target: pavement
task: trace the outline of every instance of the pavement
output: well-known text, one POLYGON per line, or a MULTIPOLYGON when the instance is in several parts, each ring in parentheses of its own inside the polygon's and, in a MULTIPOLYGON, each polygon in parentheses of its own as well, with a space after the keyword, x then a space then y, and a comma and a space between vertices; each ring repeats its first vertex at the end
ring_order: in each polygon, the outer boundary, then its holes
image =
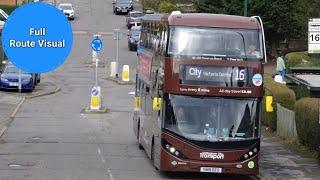
MULTIPOLYGON (((28 180, 65 180, 97 180, 103 179, 114 180, 125 180, 129 179, 136 180, 181 179, 258 179, 254 177, 231 175, 203 174, 194 173, 190 174, 182 173, 172 174, 160 173, 153 168, 151 162, 143 151, 139 150, 132 126, 132 105, 134 85, 130 84, 120 85, 116 82, 108 80, 108 71, 107 66, 98 69, 98 83, 102 90, 103 105, 108 108, 108 112, 100 114, 87 114, 82 111, 88 106, 90 99, 90 91, 94 83, 94 68, 89 67, 87 62, 91 57, 91 50, 89 45, 93 34, 97 32, 111 32, 115 28, 120 28, 122 33, 126 33, 125 16, 117 16, 112 14, 112 0, 68 0, 68 2, 73 3, 77 13, 75 21, 71 22, 73 29, 78 32, 74 37, 74 45, 71 53, 64 65, 53 72, 45 75, 38 89, 45 89, 59 92, 48 95, 29 98, 15 111, 23 96, 19 95, 13 96, 0 94, 0 109, 11 106, 8 110, 0 111, 2 118, 5 112, 10 116, 12 110, 16 112, 8 130, 4 133, 0 142, 0 179, 11 180, 19 179, 28 180), (12 100, 1 101, 1 97, 5 99, 7 98, 12 100), (8 102, 7 105, 1 102, 8 102)), ((262 143, 260 164, 261 168, 261 179, 319 179, 319 166, 309 159, 300 156, 288 150, 275 138, 263 136, 262 143)), ((125 36, 119 43, 119 68, 126 64, 135 69, 137 62, 136 52, 130 52, 127 47, 127 40, 125 36)), ((111 36, 102 36, 104 48, 99 55, 100 59, 108 63, 115 59, 116 43, 111 36)), ((130 74, 130 79, 135 80, 134 72, 130 74)), ((268 66, 271 71, 272 66, 268 66)))
POLYGON ((260 165, 260 173, 259 177, 262 179, 271 180, 296 179, 320 179, 320 166, 317 162, 317 160, 313 158, 306 155, 301 155, 285 147, 281 139, 277 137, 271 137, 263 135, 262 140, 261 148, 260 165))
POLYGON ((17 107, 24 99, 23 97, 7 95, 8 94, 2 93, 0 91, 0 115, 1 113, 0 120, 0 136, 2 135, 7 128, 8 124, 12 121, 11 120, 12 115, 17 107))
POLYGON ((26 99, 30 99, 43 96, 50 95, 56 93, 60 91, 60 87, 57 85, 51 80, 46 76, 45 76, 41 78, 42 82, 38 84, 33 92, 25 93, 20 93, 17 91, 0 91, 0 115, 1 113, 0 120, 0 138, 2 135, 8 127, 14 118, 14 117, 26 99))

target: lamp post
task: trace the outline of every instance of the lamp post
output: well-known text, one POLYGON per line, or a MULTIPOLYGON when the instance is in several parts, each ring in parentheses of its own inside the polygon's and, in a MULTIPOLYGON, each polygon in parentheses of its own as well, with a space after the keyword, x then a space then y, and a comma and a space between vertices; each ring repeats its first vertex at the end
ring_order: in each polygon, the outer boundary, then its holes
POLYGON ((247 16, 248 6, 248 0, 244 0, 244 16, 247 16))

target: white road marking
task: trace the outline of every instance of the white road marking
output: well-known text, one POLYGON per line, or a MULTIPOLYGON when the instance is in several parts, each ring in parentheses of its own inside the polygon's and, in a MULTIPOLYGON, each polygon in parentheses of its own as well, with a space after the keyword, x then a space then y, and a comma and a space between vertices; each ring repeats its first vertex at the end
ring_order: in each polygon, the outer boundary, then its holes
POLYGON ((111 180, 114 180, 113 176, 110 169, 107 170, 109 171, 107 171, 111 180))
POLYGON ((98 153, 102 162, 105 164, 106 162, 105 158, 103 156, 100 148, 98 148, 98 153))

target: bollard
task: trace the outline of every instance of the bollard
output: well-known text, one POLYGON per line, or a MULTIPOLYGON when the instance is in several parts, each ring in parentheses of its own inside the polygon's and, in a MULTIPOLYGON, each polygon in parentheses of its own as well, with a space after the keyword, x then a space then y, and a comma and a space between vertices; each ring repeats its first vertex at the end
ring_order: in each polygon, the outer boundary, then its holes
POLYGON ((110 67, 110 77, 115 77, 116 75, 116 62, 112 61, 114 62, 111 62, 110 67))
POLYGON ((129 75, 129 65, 123 65, 122 77, 122 81, 127 82, 131 81, 130 80, 129 75))

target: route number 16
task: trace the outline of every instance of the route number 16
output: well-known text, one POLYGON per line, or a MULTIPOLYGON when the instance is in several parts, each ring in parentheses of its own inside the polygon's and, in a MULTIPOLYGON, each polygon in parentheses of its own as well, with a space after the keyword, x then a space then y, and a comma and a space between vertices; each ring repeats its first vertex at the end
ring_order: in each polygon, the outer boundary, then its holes
POLYGON ((240 72, 238 68, 236 71, 236 75, 235 80, 240 81, 238 80, 243 81, 245 78, 245 69, 241 69, 240 72))

